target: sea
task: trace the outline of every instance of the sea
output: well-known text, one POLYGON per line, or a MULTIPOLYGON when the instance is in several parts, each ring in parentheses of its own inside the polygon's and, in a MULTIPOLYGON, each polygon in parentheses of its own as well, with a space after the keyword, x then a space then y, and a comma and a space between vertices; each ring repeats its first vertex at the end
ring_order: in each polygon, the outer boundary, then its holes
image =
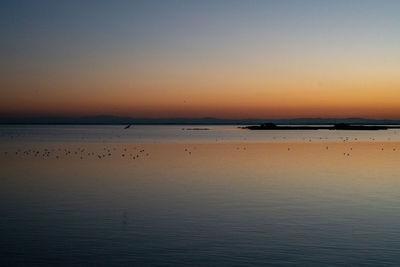
POLYGON ((133 125, 126 129, 121 125, 0 125, 0 266, 400 266, 400 129, 372 131, 348 131, 332 130, 252 131, 232 125, 133 125))

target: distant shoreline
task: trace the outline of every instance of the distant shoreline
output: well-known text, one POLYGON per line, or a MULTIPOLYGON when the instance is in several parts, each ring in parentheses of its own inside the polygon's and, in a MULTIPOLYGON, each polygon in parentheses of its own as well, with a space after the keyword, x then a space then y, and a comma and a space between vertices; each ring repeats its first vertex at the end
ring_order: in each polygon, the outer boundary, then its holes
POLYGON ((75 117, 63 116, 14 116, 0 115, 0 125, 127 125, 131 124, 132 126, 137 125, 259 125, 267 123, 272 123, 276 125, 333 125, 341 123, 355 125, 400 125, 400 120, 392 119, 391 120, 383 119, 353 118, 303 118, 281 119, 248 118, 240 119, 232 119, 208 117, 194 118, 139 118, 108 115, 82 116, 75 117))
MULTIPOLYGON (((161 126, 174 125, 178 126, 197 125, 234 126, 243 125, 247 125, 250 123, 134 123, 136 124, 128 123, 19 123, 0 123, 0 125, 75 125, 80 126, 78 125, 97 126, 125 126, 131 124, 133 128, 136 125, 161 126)), ((334 125, 332 124, 324 123, 296 124, 294 123, 290 124, 288 123, 280 125, 278 129, 289 130, 300 129, 304 129, 308 130, 309 128, 316 129, 327 129, 331 128, 327 125, 334 125)), ((366 124, 351 124, 357 126, 382 126, 390 128, 400 128, 400 123, 391 123, 387 124, 377 123, 370 123, 366 124)), ((252 125, 245 127, 253 127, 252 125)), ((256 127, 260 126, 255 126, 256 127)))

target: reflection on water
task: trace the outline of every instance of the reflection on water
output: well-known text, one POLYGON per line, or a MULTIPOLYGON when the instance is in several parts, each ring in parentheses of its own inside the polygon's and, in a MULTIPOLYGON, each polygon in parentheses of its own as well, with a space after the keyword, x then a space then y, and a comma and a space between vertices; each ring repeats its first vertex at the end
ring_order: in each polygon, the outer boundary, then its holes
POLYGON ((48 142, 2 142, 0 149, 1 175, 0 186, 0 249, 2 265, 25 264, 144 265, 264 265, 268 264, 283 265, 398 265, 400 248, 400 163, 400 143, 393 141, 315 141, 222 142, 154 143, 120 142, 62 142, 55 140, 48 142))

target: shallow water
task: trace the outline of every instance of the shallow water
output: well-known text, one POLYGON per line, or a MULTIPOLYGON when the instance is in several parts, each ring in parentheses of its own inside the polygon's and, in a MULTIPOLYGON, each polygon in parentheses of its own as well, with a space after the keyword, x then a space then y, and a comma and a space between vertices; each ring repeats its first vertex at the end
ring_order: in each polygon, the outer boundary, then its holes
POLYGON ((127 130, 114 126, 2 126, 0 138, 0 213, 0 245, 1 265, 135 265, 292 265, 296 266, 313 265, 398 265, 400 261, 400 142, 396 131, 304 131, 278 132, 238 130, 235 126, 209 126, 209 131, 186 131, 187 126, 140 126, 127 130))

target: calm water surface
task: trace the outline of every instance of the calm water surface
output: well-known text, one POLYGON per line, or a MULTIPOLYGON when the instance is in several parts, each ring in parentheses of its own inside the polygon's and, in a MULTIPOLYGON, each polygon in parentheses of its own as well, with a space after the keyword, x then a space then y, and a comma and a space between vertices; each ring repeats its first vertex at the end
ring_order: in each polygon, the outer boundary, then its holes
POLYGON ((0 126, 0 266, 27 265, 83 265, 106 266, 114 265, 225 266, 237 265, 252 266, 278 265, 301 266, 363 265, 376 266, 396 266, 400 264, 400 132, 394 131, 250 131, 238 129, 234 126, 206 126, 207 131, 185 130, 199 126, 134 126, 126 130, 119 126, 0 126))

